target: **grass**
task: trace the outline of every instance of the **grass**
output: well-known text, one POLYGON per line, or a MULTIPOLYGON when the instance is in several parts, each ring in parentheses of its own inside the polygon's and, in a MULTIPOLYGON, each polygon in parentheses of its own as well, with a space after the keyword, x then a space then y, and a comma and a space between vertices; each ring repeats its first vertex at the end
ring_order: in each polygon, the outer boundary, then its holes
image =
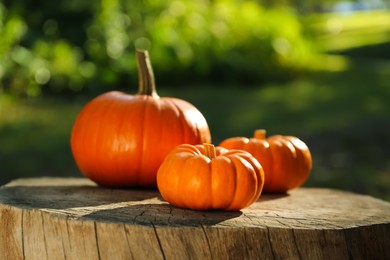
POLYGON ((370 45, 374 45, 389 42, 390 38, 390 12, 387 10, 373 10, 369 11, 363 11, 344 14, 337 13, 315 14, 304 17, 303 20, 307 27, 314 35, 314 41, 321 50, 326 52, 331 51, 335 52, 370 45))
MULTIPOLYGON (((311 176, 305 186, 326 187, 341 189, 372 195, 390 201, 390 159, 388 155, 390 144, 390 63, 385 61, 347 60, 341 57, 329 58, 326 66, 339 69, 317 70, 294 81, 285 83, 271 83, 261 86, 205 86, 159 87, 159 96, 174 96, 190 101, 202 112, 208 121, 215 145, 228 136, 251 136, 256 128, 266 128, 269 135, 277 134, 294 135, 302 139, 310 147, 313 157, 313 168, 311 176)), ((84 97, 70 99, 45 97, 29 100, 15 100, 2 95, 0 102, 0 183, 19 177, 48 176, 81 176, 73 161, 69 146, 69 138, 72 125, 77 114, 90 98, 84 97)))

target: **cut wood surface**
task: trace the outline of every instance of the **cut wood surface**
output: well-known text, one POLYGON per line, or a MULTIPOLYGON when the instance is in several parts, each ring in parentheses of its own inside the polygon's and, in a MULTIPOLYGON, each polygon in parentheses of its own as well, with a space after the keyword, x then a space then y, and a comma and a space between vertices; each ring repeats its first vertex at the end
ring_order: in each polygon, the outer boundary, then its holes
POLYGON ((238 212, 208 211, 193 211, 174 207, 165 202, 156 190, 134 189, 110 189, 97 186, 92 182, 83 178, 36 178, 16 180, 0 188, 0 259, 352 259, 390 259, 390 203, 371 197, 337 190, 314 188, 299 188, 285 194, 273 195, 263 194, 258 201, 248 208, 238 212))

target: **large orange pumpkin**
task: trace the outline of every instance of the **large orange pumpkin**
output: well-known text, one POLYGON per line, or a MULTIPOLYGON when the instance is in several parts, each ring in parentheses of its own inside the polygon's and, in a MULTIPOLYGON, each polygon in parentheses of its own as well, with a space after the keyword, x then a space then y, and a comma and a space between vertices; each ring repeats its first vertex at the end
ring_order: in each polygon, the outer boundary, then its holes
POLYGON ((252 154, 260 163, 264 169, 265 177, 264 192, 285 192, 288 190, 301 186, 307 179, 310 173, 312 166, 312 160, 310 151, 306 144, 296 137, 292 136, 287 136, 277 135, 266 138, 266 130, 260 129, 255 131, 253 138, 239 137, 228 138, 220 143, 220 146, 230 149, 239 149, 244 150, 252 154))
POLYGON ((159 169, 157 176, 157 182, 158 188, 163 198, 171 204, 178 207, 199 210, 208 210, 212 209, 229 210, 239 210, 248 206, 257 200, 261 193, 264 182, 264 175, 262 167, 255 158, 245 151, 229 150, 219 147, 215 147, 211 144, 195 145, 184 144, 178 146, 168 155, 159 169))
POLYGON ((163 98, 158 96, 155 88, 154 77, 147 51, 137 51, 137 58, 139 73, 139 94, 131 95, 116 91, 107 92, 90 101, 82 110, 77 117, 71 135, 71 147, 74 158, 81 172, 90 179, 101 185, 122 187, 127 186, 137 186, 156 187, 156 175, 159 167, 166 155, 176 146, 183 143, 195 144, 211 141, 210 132, 205 118, 192 104, 180 99, 168 97, 163 98))

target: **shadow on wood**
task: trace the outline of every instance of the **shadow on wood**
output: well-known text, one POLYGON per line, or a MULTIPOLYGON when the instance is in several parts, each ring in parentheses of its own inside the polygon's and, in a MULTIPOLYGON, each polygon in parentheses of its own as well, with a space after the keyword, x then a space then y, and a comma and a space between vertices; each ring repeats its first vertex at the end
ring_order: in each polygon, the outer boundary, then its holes
POLYGON ((162 199, 156 191, 139 189, 112 189, 96 186, 89 186, 85 185, 77 186, 68 185, 66 186, 18 186, 4 187, 0 189, 1 202, 10 205, 28 208, 63 209, 82 207, 100 206, 109 204, 133 201, 139 201, 137 202, 154 198, 162 199))
POLYGON ((126 206, 119 208, 103 210, 98 210, 92 213, 83 216, 82 218, 97 221, 104 221, 133 224, 142 225, 146 225, 167 226, 171 227, 180 226, 185 226, 189 227, 194 226, 201 226, 199 225, 208 226, 218 224, 230 219, 236 218, 242 215, 242 212, 207 211, 196 211, 185 209, 177 208, 165 203, 160 203, 158 204, 147 204, 126 206))

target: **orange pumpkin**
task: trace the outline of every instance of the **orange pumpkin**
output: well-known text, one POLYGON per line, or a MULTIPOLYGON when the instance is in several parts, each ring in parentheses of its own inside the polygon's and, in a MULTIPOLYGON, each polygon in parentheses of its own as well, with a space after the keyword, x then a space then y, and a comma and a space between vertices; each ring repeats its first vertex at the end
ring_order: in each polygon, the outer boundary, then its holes
POLYGON ((288 190, 301 186, 307 179, 310 173, 312 166, 312 160, 310 151, 306 144, 296 137, 277 135, 266 138, 266 131, 261 129, 255 131, 254 138, 237 137, 229 138, 221 142, 220 146, 229 149, 239 149, 244 150, 250 153, 259 161, 263 168, 265 173, 265 177, 264 192, 285 192, 288 190))
POLYGON ((169 97, 163 98, 158 96, 155 88, 154 77, 147 51, 137 51, 137 59, 139 74, 139 94, 131 95, 116 91, 107 92, 97 97, 88 103, 78 115, 72 130, 71 139, 71 147, 74 158, 81 172, 87 177, 101 185, 122 187, 127 186, 137 186, 156 187, 156 175, 159 167, 167 154, 176 146, 183 143, 194 144, 211 141, 210 132, 206 121, 202 114, 191 104, 183 100, 169 97))
POLYGON ((178 146, 168 155, 159 169, 157 176, 157 182, 158 188, 163 198, 171 204, 178 207, 199 210, 208 210, 212 209, 229 210, 239 210, 248 206, 257 200, 261 193, 264 182, 264 173, 262 167, 255 158, 245 151, 229 150, 219 147, 215 147, 211 144, 195 145, 184 144, 178 146))

